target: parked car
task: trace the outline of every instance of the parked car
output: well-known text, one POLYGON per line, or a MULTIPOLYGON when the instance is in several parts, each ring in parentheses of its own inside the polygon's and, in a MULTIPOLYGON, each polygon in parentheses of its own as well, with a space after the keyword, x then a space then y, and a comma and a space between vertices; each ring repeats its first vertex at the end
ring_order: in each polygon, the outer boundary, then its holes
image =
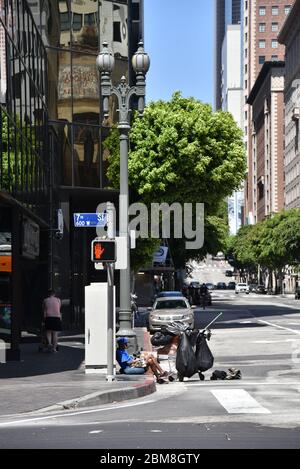
POLYGON ((189 325, 193 330, 194 326, 194 312, 187 299, 183 297, 182 298, 178 297, 167 297, 157 298, 150 312, 149 317, 149 328, 150 332, 159 331, 170 322, 177 320, 180 320, 189 325))
POLYGON ((208 290, 214 290, 215 288, 214 284, 210 283, 206 283, 206 288, 207 286, 208 290))
POLYGON ((248 287, 247 283, 238 283, 235 288, 235 292, 236 294, 243 293, 249 294, 249 285, 248 287))
POLYGON ((264 285, 257 285, 256 290, 255 288, 255 293, 260 294, 266 294, 267 292, 267 291, 264 285))
POLYGON ((249 291, 250 293, 255 292, 256 292, 256 289, 258 285, 254 283, 250 284, 249 285, 249 291))
POLYGON ((225 276, 228 277, 232 277, 233 275, 233 271, 231 270, 226 270, 225 272, 225 276))
POLYGON ((235 290, 236 284, 236 282, 232 281, 233 282, 229 282, 227 288, 227 289, 231 290, 235 290))
POLYGON ((227 288, 225 282, 218 282, 217 285, 217 289, 225 289, 227 288))
POLYGON ((295 293, 295 299, 299 300, 300 298, 300 286, 298 286, 297 288, 296 286, 295 293))
POLYGON ((198 288, 200 288, 200 282, 196 281, 191 281, 189 285, 189 287, 198 288))

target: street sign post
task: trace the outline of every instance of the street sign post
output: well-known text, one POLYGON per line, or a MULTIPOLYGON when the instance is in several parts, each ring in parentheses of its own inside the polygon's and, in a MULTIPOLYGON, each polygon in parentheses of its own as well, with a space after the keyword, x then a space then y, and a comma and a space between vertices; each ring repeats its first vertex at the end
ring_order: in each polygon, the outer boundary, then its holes
POLYGON ((74 222, 74 226, 78 228, 101 227, 105 226, 107 223, 107 214, 105 213, 75 213, 73 214, 74 222))

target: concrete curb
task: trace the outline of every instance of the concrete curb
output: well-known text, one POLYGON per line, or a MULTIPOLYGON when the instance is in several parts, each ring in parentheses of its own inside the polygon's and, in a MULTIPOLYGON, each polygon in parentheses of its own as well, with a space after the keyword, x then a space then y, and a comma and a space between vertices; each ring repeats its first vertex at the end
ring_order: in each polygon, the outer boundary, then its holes
POLYGON ((156 384, 154 379, 147 379, 142 383, 127 387, 105 391, 101 391, 92 393, 79 398, 76 398, 34 411, 30 412, 35 414, 40 413, 68 410, 90 407, 107 404, 115 402, 120 402, 125 400, 136 399, 150 394, 156 391, 156 384))

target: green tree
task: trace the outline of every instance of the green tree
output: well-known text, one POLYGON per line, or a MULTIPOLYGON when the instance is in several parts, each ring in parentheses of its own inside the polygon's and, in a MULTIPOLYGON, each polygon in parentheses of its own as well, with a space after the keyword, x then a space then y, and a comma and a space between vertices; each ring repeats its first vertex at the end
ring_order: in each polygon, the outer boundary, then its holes
MULTIPOLYGON (((152 102, 146 107, 143 119, 134 118, 130 134, 129 171, 129 181, 131 189, 131 201, 141 201, 149 206, 152 202, 181 203, 197 203, 201 202, 205 204, 205 243, 202 250, 185 252, 184 240, 171 240, 170 245, 174 254, 172 258, 178 258, 180 266, 183 267, 186 259, 203 257, 209 251, 213 253, 223 249, 226 242, 227 232, 224 208, 221 210, 224 199, 239 187, 245 176, 246 166, 242 133, 229 113, 221 111, 214 113, 211 107, 193 98, 183 98, 178 91, 169 102, 162 101, 152 102)), ((113 187, 119 187, 119 145, 117 129, 113 129, 104 145, 110 151, 110 161, 108 176, 113 187)))
MULTIPOLYGON (((160 101, 150 103, 146 108, 143 119, 134 118, 130 135, 131 149, 129 155, 129 177, 130 185, 145 202, 190 203, 204 202, 209 213, 218 209, 221 201, 239 187, 245 176, 246 164, 241 132, 230 113, 220 111, 215 113, 209 105, 200 102, 193 98, 183 98, 179 93, 175 93, 170 102, 160 101)), ((108 176, 115 188, 119 186, 119 153, 117 143, 116 133, 114 131, 107 141, 105 146, 111 150, 111 155, 108 176)))

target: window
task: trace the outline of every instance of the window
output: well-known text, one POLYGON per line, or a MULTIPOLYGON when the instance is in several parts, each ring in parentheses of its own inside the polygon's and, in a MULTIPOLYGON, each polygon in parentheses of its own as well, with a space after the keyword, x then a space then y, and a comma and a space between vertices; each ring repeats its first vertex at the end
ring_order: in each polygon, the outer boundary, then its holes
POLYGON ((278 23, 276 22, 272 22, 272 32, 277 32, 279 28, 278 23))
POLYGON ((278 41, 275 39, 273 39, 272 42, 272 48, 278 48, 278 41))
POLYGON ((278 16, 279 12, 279 10, 278 6, 272 6, 272 15, 274 16, 278 16))
POLYGON ((278 61, 278 55, 272 55, 271 58, 272 61, 278 61))
POLYGON ((265 16, 266 14, 266 7, 262 6, 260 7, 259 8, 259 16, 265 16))
POLYGON ((66 31, 70 30, 70 19, 69 12, 63 12, 65 13, 60 13, 60 19, 61 31, 66 31))
POLYGON ((77 13, 73 13, 73 31, 80 31, 82 27, 82 15, 77 13))
POLYGON ((259 40, 259 47, 260 49, 264 49, 266 46, 266 41, 264 40, 259 40))
POLYGON ((266 30, 266 24, 264 23, 259 23, 259 32, 265 32, 266 30))
POLYGON ((285 5, 284 10, 285 14, 288 15, 291 9, 291 5, 285 5))
POLYGON ((265 56, 259 56, 259 64, 261 65, 265 63, 265 56))

